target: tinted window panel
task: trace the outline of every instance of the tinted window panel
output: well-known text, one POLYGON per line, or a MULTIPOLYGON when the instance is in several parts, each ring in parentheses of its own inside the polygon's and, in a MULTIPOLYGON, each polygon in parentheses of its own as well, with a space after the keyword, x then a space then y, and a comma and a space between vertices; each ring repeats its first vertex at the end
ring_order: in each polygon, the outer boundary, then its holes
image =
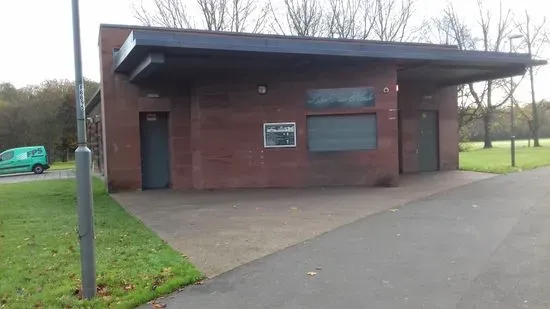
POLYGON ((322 89, 311 90, 307 92, 307 108, 315 110, 324 109, 337 109, 354 108, 373 107, 375 104, 374 88, 370 87, 358 87, 354 88, 344 88, 322 89))
POLYGON ((308 149, 311 151, 338 151, 361 150, 371 150, 377 148, 377 122, 375 114, 366 114, 362 115, 349 115, 327 116, 309 116, 307 120, 308 140, 308 149))

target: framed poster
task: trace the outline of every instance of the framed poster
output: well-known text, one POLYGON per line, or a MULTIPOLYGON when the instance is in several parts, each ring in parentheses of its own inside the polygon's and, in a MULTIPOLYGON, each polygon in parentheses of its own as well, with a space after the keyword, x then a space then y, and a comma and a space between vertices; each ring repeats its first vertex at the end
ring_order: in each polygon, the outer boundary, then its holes
POLYGON ((282 122, 280 123, 264 123, 263 126, 264 148, 277 148, 292 147, 296 147, 296 122, 282 122))

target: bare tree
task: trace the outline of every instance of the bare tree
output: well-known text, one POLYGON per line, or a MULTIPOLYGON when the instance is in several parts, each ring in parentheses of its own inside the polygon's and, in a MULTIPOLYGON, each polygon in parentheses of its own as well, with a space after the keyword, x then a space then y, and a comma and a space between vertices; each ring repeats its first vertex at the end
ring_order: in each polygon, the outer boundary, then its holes
POLYGON ((274 7, 273 0, 269 3, 273 18, 272 31, 284 34, 288 33, 300 36, 325 36, 339 38, 372 39, 384 41, 402 41, 410 39, 418 30, 411 27, 410 23, 413 16, 415 0, 329 0, 325 1, 311 0, 284 0, 283 12, 279 15, 274 7))
POLYGON ((196 0, 201 10, 203 16, 205 28, 212 31, 220 31, 228 29, 231 27, 227 20, 228 10, 227 0, 196 0))
POLYGON ((370 22, 373 24, 373 31, 376 39, 383 41, 401 41, 408 40, 414 31, 409 32, 410 20, 414 12, 415 0, 374 0, 374 7, 370 22))
POLYGON ((312 37, 323 36, 325 29, 325 9, 319 0, 284 0, 283 17, 281 18, 275 9, 271 1, 269 5, 273 20, 271 27, 274 32, 284 34, 291 33, 289 34, 300 36, 312 37))
MULTIPOLYGON (((478 15, 476 28, 470 28, 463 18, 457 13, 452 4, 449 4, 444 10, 441 17, 435 19, 434 24, 440 38, 444 37, 447 43, 456 44, 460 49, 469 50, 475 49, 486 51, 502 51, 506 40, 510 34, 513 24, 511 11, 503 8, 502 3, 500 3, 499 10, 495 12, 489 9, 484 7, 484 0, 477 0, 478 15), (480 39, 476 39, 476 35, 480 35, 480 39)), ((496 89, 503 89, 508 83, 502 80, 488 80, 488 81, 476 84, 471 83, 467 84, 472 102, 475 106, 476 116, 483 120, 484 128, 484 148, 492 148, 492 144, 491 125, 495 112, 501 107, 510 99, 510 95, 514 91, 510 91, 502 97, 496 97, 495 92, 496 89)), ((517 84, 511 86, 512 90, 516 88, 517 84)))
POLYGON ((262 32, 265 26, 269 12, 269 7, 267 3, 253 0, 231 0, 231 30, 235 32, 244 32, 248 30, 254 33, 262 32))
POLYGON ((374 39, 382 41, 401 41, 410 40, 420 29, 413 29, 410 24, 414 11, 415 0, 328 0, 329 7, 326 20, 328 36, 333 37, 345 38, 374 39))
MULTIPOLYGON (((546 26, 546 16, 538 24, 532 24, 530 14, 525 10, 525 19, 516 21, 516 28, 522 36, 529 55, 538 56, 546 46, 548 43, 548 32, 546 26)), ((529 117, 524 113, 523 117, 527 117, 529 127, 533 140, 534 147, 540 147, 539 136, 540 123, 539 119, 538 106, 536 100, 534 84, 534 74, 535 76, 534 68, 530 65, 529 70, 531 93, 531 117, 529 117)))
POLYGON ((132 7, 135 18, 141 23, 148 26, 161 26, 171 28, 192 28, 192 23, 187 13, 187 9, 181 0, 151 0, 152 4, 151 7, 146 7, 143 2, 143 0, 141 0, 139 6, 136 6, 133 2, 132 7))
POLYGON ((188 6, 184 4, 185 0, 150 0, 146 2, 150 5, 145 5, 143 0, 140 0, 139 5, 132 4, 135 18, 144 25, 153 26, 160 26, 172 28, 195 28, 195 22, 189 12, 196 10, 200 12, 200 18, 201 20, 199 28, 215 31, 254 32, 258 32, 262 31, 266 21, 266 17, 269 11, 266 3, 261 1, 247 0, 194 0, 194 2, 187 2, 188 6))
POLYGON ((329 6, 326 15, 327 36, 335 38, 358 39, 368 39, 372 36, 374 25, 372 22, 373 18, 374 10, 373 2, 368 0, 329 0, 329 6))
POLYGON ((358 37, 361 27, 360 13, 363 8, 362 5, 363 0, 329 0, 329 11, 327 14, 327 33, 329 37, 344 38, 354 38, 358 37))
POLYGON ((459 85, 457 88, 458 113, 459 121, 459 131, 463 130, 462 129, 478 119, 479 112, 480 106, 472 103, 472 95, 469 90, 468 85, 459 85))
MULTIPOLYGON (((518 101, 512 96, 512 101, 514 105, 519 112, 521 116, 522 117, 526 120, 527 126, 528 129, 530 133, 527 139, 528 139, 528 147, 531 147, 531 139, 533 136, 534 129, 533 114, 532 115, 533 108, 529 113, 524 107, 520 105, 518 101)), ((545 108, 546 106, 546 102, 542 101, 536 103, 535 110, 540 113, 541 108, 545 108)), ((541 147, 540 143, 539 146, 535 146, 537 147, 541 147)), ((538 124, 541 125, 540 121, 538 124)))

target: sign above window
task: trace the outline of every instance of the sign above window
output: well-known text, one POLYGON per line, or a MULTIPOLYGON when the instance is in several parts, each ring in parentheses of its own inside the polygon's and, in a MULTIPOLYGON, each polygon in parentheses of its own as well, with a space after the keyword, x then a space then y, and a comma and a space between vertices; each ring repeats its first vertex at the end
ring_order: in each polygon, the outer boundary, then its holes
POLYGON ((346 88, 318 89, 307 91, 307 109, 342 109, 372 107, 375 105, 375 96, 373 87, 358 87, 354 88, 346 88))
POLYGON ((292 147, 296 147, 296 124, 293 122, 286 122, 282 123, 264 123, 263 127, 264 147, 267 148, 277 148, 292 147))
POLYGON ((147 115, 147 121, 156 121, 156 114, 150 113, 148 114, 147 115))

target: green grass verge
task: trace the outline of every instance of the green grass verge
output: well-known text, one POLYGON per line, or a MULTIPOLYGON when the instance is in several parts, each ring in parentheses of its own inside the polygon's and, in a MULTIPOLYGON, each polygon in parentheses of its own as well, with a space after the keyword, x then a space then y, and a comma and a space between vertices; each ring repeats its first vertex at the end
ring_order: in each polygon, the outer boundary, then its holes
POLYGON ((68 161, 66 162, 55 162, 51 165, 49 170, 68 170, 75 169, 75 161, 68 161))
POLYGON ((527 140, 520 140, 516 142, 516 168, 511 167, 510 141, 497 141, 493 142, 493 148, 489 149, 483 149, 483 142, 477 142, 470 143, 469 150, 460 153, 460 169, 464 170, 504 174, 518 171, 527 170, 550 165, 550 139, 542 139, 541 143, 543 147, 527 147, 527 140))
POLYGON ((103 287, 102 294, 90 301, 79 300, 74 294, 80 285, 80 260, 77 227, 75 188, 75 180, 58 180, 0 185, 0 308, 7 308, 131 308, 201 279, 201 273, 181 255, 172 249, 141 223, 126 212, 103 190, 103 185, 98 179, 94 179, 97 284, 103 287))

